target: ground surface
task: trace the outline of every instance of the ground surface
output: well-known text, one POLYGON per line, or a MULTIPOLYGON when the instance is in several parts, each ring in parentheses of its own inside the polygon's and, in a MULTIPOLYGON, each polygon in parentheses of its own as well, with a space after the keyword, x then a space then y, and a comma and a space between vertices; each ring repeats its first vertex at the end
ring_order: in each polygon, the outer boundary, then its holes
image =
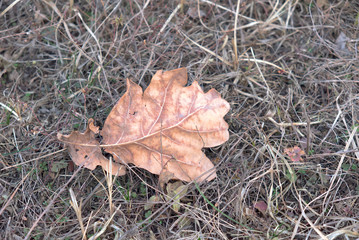
POLYGON ((259 239, 357 239, 359 235, 359 196, 358 109, 359 100, 358 52, 359 4, 355 1, 295 1, 273 0, 253 1, 184 1, 181 7, 179 1, 91 1, 80 1, 71 6, 71 1, 58 1, 24 0, 12 6, 10 1, 0 1, 0 87, 1 93, 0 124, 0 239, 259 239), (146 89, 153 74, 159 69, 170 70, 186 66, 190 82, 197 80, 206 91, 214 87, 232 106, 225 118, 229 125, 230 139, 219 147, 204 150, 208 157, 216 164, 218 177, 211 182, 198 185, 190 183, 185 196, 175 203, 173 198, 164 197, 169 192, 160 189, 158 176, 134 167, 125 175, 111 181, 99 167, 92 171, 74 166, 63 143, 57 140, 57 132, 68 133, 75 129, 83 131, 89 118, 94 118, 97 124, 102 124, 114 105, 126 90, 125 79, 129 78, 146 89), (302 152, 301 159, 293 151, 302 152))

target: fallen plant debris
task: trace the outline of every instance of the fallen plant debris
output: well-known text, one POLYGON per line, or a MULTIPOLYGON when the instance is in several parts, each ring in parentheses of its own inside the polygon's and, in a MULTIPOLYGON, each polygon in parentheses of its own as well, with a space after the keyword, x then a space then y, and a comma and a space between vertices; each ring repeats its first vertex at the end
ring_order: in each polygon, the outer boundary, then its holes
POLYGON ((110 160, 103 156, 101 148, 106 152, 112 154, 115 161, 112 165, 112 175, 122 175, 126 173, 124 166, 130 163, 147 170, 155 174, 165 176, 166 181, 173 179, 188 181, 196 180, 201 181, 214 179, 216 175, 213 163, 205 155, 201 149, 220 145, 229 139, 228 125, 223 118, 230 108, 229 103, 220 97, 220 95, 216 90, 212 89, 205 94, 196 80, 192 85, 185 87, 187 83, 187 71, 184 67, 170 71, 159 71, 154 75, 148 88, 143 92, 140 86, 127 79, 127 90, 114 107, 107 118, 101 131, 93 123, 93 119, 89 119, 88 127, 84 133, 74 131, 69 135, 58 134, 58 139, 66 144, 72 159, 77 165, 81 165, 92 170, 99 165, 109 172, 110 166, 110 160), (96 134, 101 135, 103 139, 101 143, 95 138, 96 134))
POLYGON ((294 148, 286 148, 284 151, 284 153, 288 155, 293 162, 298 162, 303 161, 302 157, 300 156, 305 155, 305 153, 300 147, 296 146, 292 147, 294 148))
POLYGON ((253 207, 259 211, 264 215, 265 215, 265 211, 266 213, 268 207, 266 203, 265 202, 261 200, 262 201, 256 201, 253 205, 253 207))

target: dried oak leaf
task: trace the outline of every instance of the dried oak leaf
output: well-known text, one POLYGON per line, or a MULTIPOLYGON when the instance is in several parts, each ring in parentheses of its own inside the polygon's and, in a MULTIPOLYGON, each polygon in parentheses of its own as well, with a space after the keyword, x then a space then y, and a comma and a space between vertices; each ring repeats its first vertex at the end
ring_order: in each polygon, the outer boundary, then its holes
POLYGON ((112 110, 105 122, 103 129, 99 133, 103 138, 101 146, 96 139, 92 124, 84 134, 73 132, 70 136, 59 135, 59 139, 69 146, 70 154, 75 163, 78 164, 85 161, 84 154, 92 159, 92 163, 85 164, 84 167, 102 165, 104 157, 101 153, 101 147, 108 153, 112 154, 116 162, 126 165, 130 163, 159 175, 166 175, 173 179, 188 181, 194 180, 201 181, 206 180, 210 181, 216 177, 214 166, 202 151, 202 148, 218 146, 229 139, 228 124, 224 121, 223 117, 230 109, 228 102, 221 98, 219 93, 214 88, 205 93, 196 81, 191 86, 185 87, 187 83, 187 70, 182 68, 166 72, 158 71, 153 77, 150 84, 144 92, 141 87, 127 79, 127 90, 112 110), (89 156, 89 152, 94 153, 89 156), (74 149, 78 149, 77 153, 74 149))
MULTIPOLYGON (((95 135, 99 133, 99 129, 93 123, 93 119, 89 119, 88 126, 85 132, 81 133, 77 131, 73 131, 70 135, 63 135, 60 133, 57 134, 58 139, 64 142, 68 147, 69 152, 71 157, 75 164, 80 166, 82 163, 87 168, 91 170, 95 169, 97 165, 102 166, 108 172, 110 168, 110 160, 103 156, 102 153, 99 142, 96 140, 95 135)), ((116 163, 112 162, 112 174, 120 176, 126 174, 126 168, 121 164, 116 163)))

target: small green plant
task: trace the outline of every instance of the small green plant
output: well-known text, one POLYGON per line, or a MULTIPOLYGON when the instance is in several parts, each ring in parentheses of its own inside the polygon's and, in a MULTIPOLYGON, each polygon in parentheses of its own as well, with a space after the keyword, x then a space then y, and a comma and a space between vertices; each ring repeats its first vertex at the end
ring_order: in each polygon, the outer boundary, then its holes
POLYGON ((342 166, 341 166, 344 171, 351 171, 349 170, 355 171, 359 168, 358 167, 356 164, 348 164, 344 163, 346 164, 342 164, 342 166))
POLYGON ((74 123, 73 126, 74 129, 79 129, 80 124, 78 123, 74 123))
POLYGON ((63 169, 67 168, 68 164, 69 163, 65 162, 65 160, 60 160, 62 161, 57 161, 52 163, 51 166, 51 167, 50 171, 56 173, 60 172, 63 169))
POLYGON ((48 163, 45 161, 43 161, 39 163, 39 168, 42 170, 40 171, 46 172, 44 171, 48 171, 48 163))
POLYGON ((147 196, 147 188, 145 184, 146 183, 141 182, 140 187, 140 195, 143 196, 147 196))
POLYGON ((5 121, 1 122, 0 124, 6 126, 8 126, 10 123, 11 113, 12 112, 8 111, 7 110, 6 115, 5 121))
POLYGON ((56 214, 57 223, 58 222, 65 223, 69 221, 69 218, 65 216, 64 216, 61 214, 56 214))
POLYGON ((118 182, 118 178, 115 182, 115 185, 117 185, 119 189, 119 190, 126 201, 130 201, 133 198, 137 198, 138 196, 136 192, 132 192, 130 189, 130 187, 127 183, 127 188, 125 188, 121 186, 119 180, 118 182))
POLYGON ((51 182, 46 185, 49 190, 53 190, 53 182, 51 182))
POLYGON ((152 215, 152 211, 150 210, 149 210, 145 212, 145 217, 146 219, 150 217, 152 215))
POLYGON ((133 198, 137 198, 138 196, 136 192, 131 192, 131 197, 133 198))
POLYGON ((33 92, 26 92, 24 96, 22 98, 23 101, 26 102, 30 100, 32 95, 33 95, 33 92))
POLYGON ((296 182, 296 181, 298 177, 294 172, 292 173, 289 172, 291 171, 286 170, 285 176, 289 181, 293 183, 296 182))
POLYGON ((31 239, 37 240, 44 239, 44 235, 43 232, 39 231, 41 230, 36 230, 36 234, 32 235, 32 238, 31 239))

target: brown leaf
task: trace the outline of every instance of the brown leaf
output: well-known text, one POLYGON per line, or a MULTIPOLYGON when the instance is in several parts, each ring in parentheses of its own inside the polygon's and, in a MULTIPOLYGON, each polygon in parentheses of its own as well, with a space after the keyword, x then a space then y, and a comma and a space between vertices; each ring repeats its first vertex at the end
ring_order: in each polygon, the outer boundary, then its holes
POLYGON ((196 7, 190 7, 187 12, 187 13, 190 17, 194 19, 206 17, 207 15, 204 11, 200 10, 196 7))
POLYGON ((258 201, 254 203, 253 207, 258 210, 264 215, 266 211, 268 206, 267 205, 264 201, 258 201))
MULTIPOLYGON (((197 178, 198 181, 211 180, 215 178, 214 166, 201 150, 204 147, 213 147, 221 144, 229 139, 228 126, 223 117, 230 109, 228 102, 222 99, 216 90, 212 89, 205 94, 197 82, 193 82, 192 86, 184 87, 187 83, 187 73, 185 68, 165 72, 159 71, 154 75, 148 88, 143 92, 141 87, 127 79, 127 90, 112 110, 105 122, 103 129, 100 133, 103 138, 102 145, 96 145, 94 135, 89 139, 90 130, 86 130, 84 138, 77 133, 74 141, 68 140, 68 144, 77 145, 83 143, 91 143, 92 152, 94 147, 98 148, 95 160, 100 158, 100 147, 104 147, 105 151, 113 155, 116 162, 124 164, 131 163, 158 175, 165 170, 168 175, 173 174, 172 179, 179 179, 185 181, 191 181, 197 178)), ((70 153, 75 162, 78 156, 70 153)))
POLYGON ((303 161, 304 160, 300 157, 306 153, 303 150, 297 146, 292 147, 294 148, 286 148, 284 151, 290 158, 293 162, 303 161))
MULTIPOLYGON (((57 134, 58 139, 64 142, 67 146, 72 159, 76 165, 80 165, 84 164, 84 167, 94 170, 98 164, 103 167, 107 172, 109 168, 109 160, 102 155, 101 148, 99 147, 99 143, 95 138, 95 133, 98 132, 98 127, 94 126, 93 119, 89 119, 88 125, 86 130, 83 134, 77 131, 73 131, 70 135, 63 135, 60 133, 57 134)), ((125 174, 126 170, 124 166, 120 164, 112 162, 112 174, 114 175, 118 174, 120 176, 125 174)))

